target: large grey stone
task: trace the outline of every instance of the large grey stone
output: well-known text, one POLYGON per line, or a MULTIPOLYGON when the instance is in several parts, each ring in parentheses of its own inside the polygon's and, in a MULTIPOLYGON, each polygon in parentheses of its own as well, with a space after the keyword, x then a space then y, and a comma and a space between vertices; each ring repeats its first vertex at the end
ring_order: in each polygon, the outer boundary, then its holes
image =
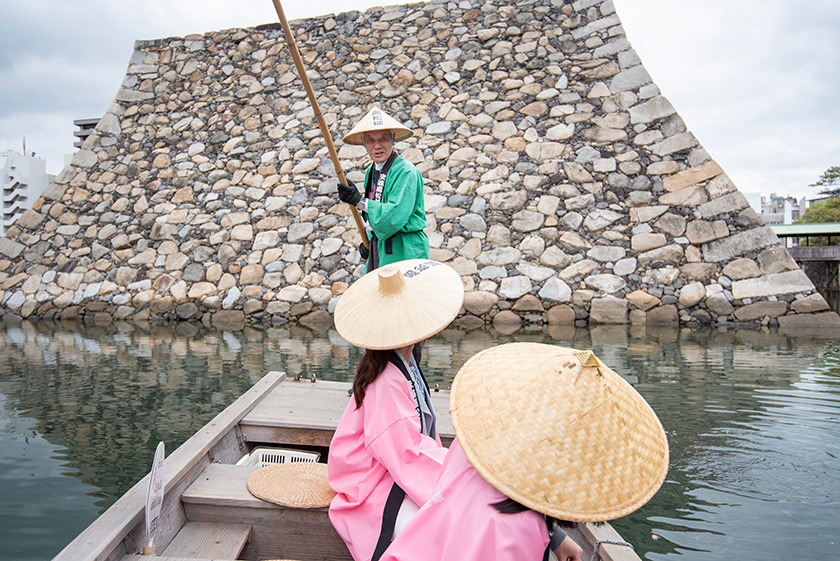
POLYGON ((635 124, 640 123, 649 123, 667 117, 676 113, 676 111, 669 101, 664 96, 656 96, 650 100, 630 108, 629 111, 631 123, 635 124))
POLYGON ((798 313, 812 313, 827 310, 829 307, 822 295, 818 294, 812 294, 812 295, 793 301, 790 306, 791 310, 798 313))
POLYGON ((624 91, 636 89, 653 81, 644 66, 639 65, 624 71, 613 77, 609 84, 609 88, 612 93, 619 93, 624 91))
POLYGON ((556 277, 548 278, 540 290, 538 294, 541 299, 551 302, 568 302, 571 300, 572 292, 568 284, 556 277))
POLYGON ((735 317, 740 321, 751 321, 760 320, 766 317, 774 318, 784 314, 787 310, 787 303, 783 301, 763 301, 744 306, 737 309, 734 313, 735 317))
POLYGON ((646 317, 647 324, 652 325, 675 325, 679 324, 679 314, 676 306, 672 304, 668 304, 659 306, 648 311, 646 317))
POLYGON ((625 216, 623 214, 613 211, 604 209, 591 211, 584 220, 584 227, 591 231, 598 231, 609 226, 625 216))
POLYGON ((723 293, 710 294, 706 299, 706 308, 717 316, 724 318, 732 314, 735 309, 723 293))
POLYGON ((810 292, 814 290, 814 285, 802 269, 755 278, 732 282, 732 294, 735 299, 760 298, 802 292, 810 292))
POLYGON ((624 299, 609 295, 605 297, 592 299, 590 313, 590 322, 594 324, 628 324, 628 302, 624 299))
POLYGON ((692 282, 682 287, 679 296, 679 303, 687 308, 691 308, 700 302, 706 295, 706 289, 702 282, 692 282))
POLYGON ((667 243, 667 239, 664 234, 658 233, 641 233, 631 237, 631 247, 634 251, 643 252, 658 248, 663 246, 667 243))
POLYGON ((599 245, 594 247, 587 252, 587 257, 603 263, 615 262, 625 257, 626 251, 622 246, 607 246, 599 245))
POLYGON ((555 274, 555 270, 547 267, 540 267, 525 263, 517 264, 515 269, 535 282, 541 282, 549 278, 555 274))
POLYGON ((670 212, 661 216, 654 224, 655 228, 666 233, 673 237, 680 237, 686 232, 686 219, 679 215, 670 212))
POLYGON ((648 222, 664 214, 670 208, 666 205, 656 205, 652 206, 637 207, 630 209, 630 217, 633 222, 642 223, 648 222))
POLYGON ((758 265, 754 260, 741 258, 732 261, 723 268, 723 274, 735 281, 759 276, 761 272, 758 265))
POLYGON ((499 290, 499 295, 503 298, 510 300, 515 300, 530 292, 532 288, 531 280, 525 276, 516 276, 502 279, 499 290))
POLYGON ((25 246, 10 239, 3 236, 0 240, 0 254, 4 255, 9 258, 14 259, 18 257, 24 250, 25 246))
POLYGON ((574 39, 579 39, 585 37, 603 29, 606 29, 620 24, 619 18, 615 14, 610 16, 595 20, 581 27, 572 30, 571 32, 574 39))
POLYGON ((521 210, 513 215, 513 220, 511 224, 511 229, 520 232, 530 232, 536 230, 542 226, 544 221, 545 217, 542 213, 525 210, 521 210))
POLYGON ((720 197, 701 205, 697 209, 704 218, 708 219, 726 213, 737 213, 745 208, 749 207, 749 203, 745 197, 739 192, 735 192, 720 197))
POLYGON ((567 254, 560 248, 554 245, 547 247, 540 257, 540 263, 546 266, 556 269, 562 269, 569 265, 572 261, 572 257, 567 254))
POLYGON ((289 226, 287 240, 290 243, 296 243, 307 239, 314 231, 314 224, 307 222, 302 223, 296 223, 289 226))
POLYGON ((625 276, 631 274, 635 272, 637 268, 637 262, 636 258, 626 258, 620 260, 616 262, 613 268, 613 273, 620 276, 625 276))
POLYGON ((521 257, 521 253, 518 249, 510 247, 503 247, 483 252, 477 259, 477 262, 482 265, 495 265, 500 266, 512 264, 518 262, 521 257))
POLYGON ((703 246, 703 258, 709 262, 721 262, 728 261, 736 257, 779 243, 778 238, 768 227, 761 227, 734 234, 726 238, 709 242, 703 246))
POLYGON ((493 293, 480 291, 475 291, 473 292, 466 292, 464 295, 463 306, 468 312, 478 316, 488 313, 498 301, 499 297, 493 293))
POLYGON ((679 264, 684 259, 685 255, 682 247, 678 245, 674 244, 644 252, 638 255, 638 262, 642 265, 656 261, 661 261, 679 264))
POLYGON ((564 280, 570 280, 580 276, 584 276, 600 268, 600 266, 596 261, 585 259, 568 266, 561 271, 558 276, 564 280))
POLYGON ((612 294, 625 289, 626 283, 622 277, 610 274, 599 274, 586 277, 584 281, 588 287, 593 288, 608 294, 612 294))
POLYGON ((778 320, 780 330, 795 330, 794 332, 798 334, 802 334, 802 330, 808 328, 830 328, 835 329, 840 328, 840 316, 835 312, 822 312, 824 313, 804 314, 796 314, 779 317, 778 320))

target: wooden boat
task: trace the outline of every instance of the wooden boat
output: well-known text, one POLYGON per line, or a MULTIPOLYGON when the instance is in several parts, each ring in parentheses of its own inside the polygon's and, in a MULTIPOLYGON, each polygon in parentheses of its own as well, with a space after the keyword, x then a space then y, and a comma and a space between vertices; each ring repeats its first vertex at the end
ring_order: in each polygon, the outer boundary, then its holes
MULTIPOLYGON (((254 560, 284 559, 307 561, 353 561, 346 547, 331 525, 327 509, 299 509, 287 508, 255 498, 246 488, 247 477, 260 466, 235 464, 257 447, 278 447, 319 452, 324 462, 334 430, 349 399, 350 383, 288 379, 283 372, 270 372, 165 459, 163 466, 164 496, 155 537, 157 557, 171 561, 199 561, 231 559, 254 560)), ((106 511, 55 557, 53 561, 136 561, 155 558, 139 554, 147 541, 144 516, 149 478, 148 474, 106 511)), ((617 561, 640 561, 630 547, 599 542, 622 542, 621 538, 610 525, 579 524, 569 532, 584 550, 585 559, 589 559, 597 543, 601 559, 617 561)), ((432 394, 439 417, 438 428, 445 443, 451 442, 454 432, 448 414, 448 392, 441 391, 432 394)))

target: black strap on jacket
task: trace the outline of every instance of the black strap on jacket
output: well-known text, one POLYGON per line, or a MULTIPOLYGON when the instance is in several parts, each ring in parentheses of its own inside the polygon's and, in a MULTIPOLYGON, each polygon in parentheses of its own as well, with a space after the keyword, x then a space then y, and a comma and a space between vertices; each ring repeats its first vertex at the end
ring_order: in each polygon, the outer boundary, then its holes
MULTIPOLYGON (((381 526, 378 540, 372 557, 372 561, 378 561, 382 556, 392 540, 398 512, 406 495, 405 491, 395 482, 392 486, 385 504, 381 526)), ((415 383, 405 366, 404 361, 396 354, 397 350, 392 350, 388 360, 401 371, 416 393, 415 383)), ((419 373, 423 379, 424 384, 428 385, 421 371, 418 366, 419 373)), ((434 433, 434 426, 432 426, 430 431, 434 433)), ((417 354, 415 354, 415 360, 417 360, 417 354)), ((418 391, 422 391, 421 387, 418 391)))
MULTIPOLYGON (((368 175, 365 186, 365 197, 368 199, 374 185, 374 178, 377 174, 375 164, 373 164, 373 172, 368 175)), ((397 156, 396 152, 392 150, 391 154, 382 167, 382 170, 377 173, 386 175, 397 156)), ((382 192, 380 191, 376 200, 381 200, 382 192)))
MULTIPOLYGON (((400 356, 398 356, 396 350, 390 350, 391 354, 388 359, 393 365, 397 367, 407 380, 417 397, 418 403, 420 399, 420 395, 424 393, 422 388, 416 388, 414 379, 409 372, 400 356)), ((428 388, 429 386, 422 371, 419 367, 419 356, 420 352, 416 345, 412 353, 418 366, 418 371, 425 387, 428 388)), ((422 433, 431 438, 435 439, 436 427, 433 422, 428 434, 422 433)), ((418 416, 422 428, 422 413, 418 410, 418 416)))
MULTIPOLYGON (((377 173, 374 163, 373 171, 367 177, 365 185, 365 197, 368 198, 374 186, 374 177, 381 174, 385 174, 386 176, 390 168, 397 156, 396 152, 392 150, 391 154, 384 164, 381 171, 377 173)), ((392 237, 390 237, 384 240, 384 248, 387 255, 393 254, 392 237)), ((372 267, 369 267, 369 270, 373 270, 379 266, 379 257, 377 253, 375 260, 371 261, 372 267)), ((377 200, 381 200, 382 195, 382 191, 384 191, 384 183, 382 189, 376 194, 377 200)))
POLYGON ((397 515, 406 494, 404 490, 394 483, 386 500, 381 527, 380 534, 372 557, 372 561, 378 561, 392 541, 397 515))

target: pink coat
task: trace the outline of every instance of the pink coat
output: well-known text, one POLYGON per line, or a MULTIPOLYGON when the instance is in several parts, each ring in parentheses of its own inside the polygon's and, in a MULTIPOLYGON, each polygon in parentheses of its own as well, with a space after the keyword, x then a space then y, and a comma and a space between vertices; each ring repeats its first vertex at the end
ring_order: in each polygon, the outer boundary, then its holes
POLYGON ((328 473, 330 485, 337 493, 331 504, 329 513, 333 526, 345 542, 355 561, 369 561, 374 552, 380 531, 385 503, 395 481, 415 503, 422 506, 431 496, 446 453, 437 434, 435 439, 423 435, 410 384, 397 367, 389 363, 381 375, 367 387, 362 406, 357 410, 352 397, 338 425, 329 450, 328 473))
POLYGON ((384 553, 381 561, 541 561, 549 542, 547 528, 543 515, 531 510, 515 514, 501 514, 489 505, 507 498, 483 479, 468 461, 456 439, 451 445, 445 460, 441 477, 432 497, 409 522, 384 553))

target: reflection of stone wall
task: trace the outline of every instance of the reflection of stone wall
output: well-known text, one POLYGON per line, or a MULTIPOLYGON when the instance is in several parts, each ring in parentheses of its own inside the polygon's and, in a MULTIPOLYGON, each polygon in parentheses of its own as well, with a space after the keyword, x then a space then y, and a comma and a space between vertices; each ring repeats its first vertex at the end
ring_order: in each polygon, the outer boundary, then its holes
MULTIPOLYGON (((610 0, 551 1, 510 3, 433 3, 370 9, 296 22, 296 38, 349 177, 358 182, 367 160, 363 149, 341 144, 340 137, 372 104, 379 104, 417 133, 397 146, 400 153, 420 167, 426 179, 426 211, 433 258, 450 264, 462 275, 467 291, 463 324, 519 322, 576 323, 697 323, 731 322, 840 324, 810 282, 658 90, 631 47, 610 0)), ((105 322, 125 318, 278 323, 328 318, 337 298, 361 272, 357 247, 360 240, 346 205, 337 202, 335 172, 279 29, 234 30, 138 43, 114 102, 72 162, 0 243, 0 296, 4 313, 105 322)))

